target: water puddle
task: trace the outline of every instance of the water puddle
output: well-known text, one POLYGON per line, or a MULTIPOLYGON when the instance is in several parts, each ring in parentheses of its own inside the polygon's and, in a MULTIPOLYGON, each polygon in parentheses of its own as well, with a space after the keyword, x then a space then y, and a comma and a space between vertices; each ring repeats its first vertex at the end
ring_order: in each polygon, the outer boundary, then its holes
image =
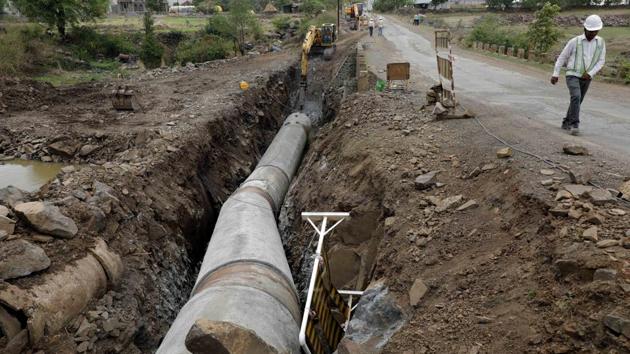
POLYGON ((10 185, 29 192, 37 191, 43 185, 54 178, 63 166, 61 163, 46 163, 38 161, 24 160, 15 159, 17 160, 10 160, 0 163, 0 188, 4 188, 10 185))

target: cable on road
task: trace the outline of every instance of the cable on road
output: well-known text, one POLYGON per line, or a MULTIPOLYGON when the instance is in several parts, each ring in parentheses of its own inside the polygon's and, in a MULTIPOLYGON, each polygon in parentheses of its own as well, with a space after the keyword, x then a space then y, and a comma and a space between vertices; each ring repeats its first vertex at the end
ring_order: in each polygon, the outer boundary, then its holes
MULTIPOLYGON (((492 132, 475 116, 473 118, 481 127, 488 135, 494 138, 498 141, 514 150, 523 154, 537 159, 547 164, 553 168, 557 169, 571 176, 573 173, 569 170, 563 167, 559 164, 549 159, 540 156, 536 154, 526 150, 517 147, 509 143, 497 135, 492 132)), ((613 196, 617 201, 625 204, 630 206, 630 202, 617 196, 613 196)), ((589 180, 588 184, 596 188, 601 189, 606 189, 602 187, 590 181, 589 180)))

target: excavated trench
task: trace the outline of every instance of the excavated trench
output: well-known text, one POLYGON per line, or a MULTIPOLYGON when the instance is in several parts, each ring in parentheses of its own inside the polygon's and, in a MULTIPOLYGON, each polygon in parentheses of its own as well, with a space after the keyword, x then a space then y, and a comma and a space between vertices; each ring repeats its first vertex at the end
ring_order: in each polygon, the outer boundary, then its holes
MULTIPOLYGON (((156 281, 163 284, 165 304, 169 326, 178 312, 189 298, 210 236, 215 226, 220 209, 229 196, 241 184, 254 168, 258 160, 268 146, 278 127, 289 113, 300 110, 309 116, 315 131, 318 126, 334 119, 343 97, 356 89, 356 83, 354 78, 356 53, 352 50, 340 54, 340 58, 334 61, 334 65, 318 58, 313 61, 311 68, 311 77, 303 102, 298 102, 299 98, 296 73, 293 67, 282 73, 270 78, 268 86, 262 93, 250 92, 252 104, 259 109, 256 114, 270 120, 257 135, 257 139, 249 138, 257 144, 254 149, 256 153, 241 157, 238 151, 210 145, 211 149, 205 154, 200 154, 196 172, 189 181, 189 185, 195 186, 204 210, 203 214, 188 219, 183 230, 187 250, 179 256, 182 261, 182 267, 165 267, 156 281), (216 176, 218 165, 222 165, 232 173, 216 176), (278 82, 283 83, 280 96, 275 86, 278 82), (233 162, 225 162, 226 157, 231 158, 233 162), (174 301, 167 301, 168 296, 174 301)), ((136 338, 135 344, 143 351, 154 351, 159 343, 155 341, 155 337, 147 333, 136 338)), ((221 133, 228 133, 227 141, 236 142, 234 149, 246 145, 239 137, 230 137, 227 130, 221 133)), ((298 284, 306 281, 299 272, 293 271, 293 278, 298 284)), ((283 205, 282 214, 290 209, 290 202, 283 205)), ((290 252, 289 245, 285 243, 285 252, 290 252)), ((280 223, 281 234, 285 223, 280 223)), ((291 190, 298 184, 292 183, 291 190)), ((162 326, 162 331, 168 327, 162 326)))
MULTIPOLYGON (((311 77, 304 102, 298 102, 299 78, 295 65, 272 73, 266 80, 243 93, 237 105, 229 104, 217 116, 221 119, 212 119, 180 137, 179 148, 141 174, 113 176, 106 171, 89 175, 89 184, 98 179, 116 186, 104 195, 116 196, 107 202, 108 209, 96 217, 77 200, 71 200, 65 207, 66 213, 98 238, 73 241, 68 247, 46 249, 54 264, 63 264, 52 274, 43 274, 38 279, 20 278, 0 287, 0 307, 3 317, 0 325, 0 351, 19 353, 23 348, 42 349, 48 352, 76 352, 79 345, 87 352, 155 352, 176 315, 189 298, 205 251, 222 205, 250 174, 287 116, 302 105, 316 128, 333 119, 344 96, 355 89, 354 70, 355 54, 353 48, 338 51, 338 57, 331 62, 315 59, 311 68, 311 77), (79 287, 85 290, 80 300, 70 306, 55 304, 37 311, 37 326, 33 328, 32 308, 38 308, 37 304, 11 299, 13 287, 35 290, 38 286, 51 293, 63 293, 66 282, 71 283, 72 277, 81 272, 79 265, 84 259, 93 263, 98 270, 101 283, 79 287), (104 245, 115 255, 120 257, 119 263, 124 266, 124 276, 115 275, 93 249, 104 245), (89 260, 94 253, 101 265, 89 260), (117 319, 113 331, 109 329, 113 319, 117 319), (49 316, 57 319, 53 322, 44 320, 49 316)), ((126 141, 127 146, 140 146, 151 140, 151 132, 139 132, 126 141)), ((304 280, 297 268, 292 267, 294 280, 300 285, 304 280)), ((44 186, 41 196, 56 197, 49 187, 44 186)), ((284 249, 289 255, 297 251, 287 242, 284 249)), ((290 198, 282 211, 301 212, 290 208, 290 198)))

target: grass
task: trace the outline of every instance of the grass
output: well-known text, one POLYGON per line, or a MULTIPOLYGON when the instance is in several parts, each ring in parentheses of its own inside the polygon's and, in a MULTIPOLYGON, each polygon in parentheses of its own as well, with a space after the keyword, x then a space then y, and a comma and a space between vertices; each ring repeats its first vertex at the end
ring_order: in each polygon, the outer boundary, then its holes
POLYGON ((58 69, 52 70, 42 75, 34 77, 34 80, 51 83, 54 87, 70 86, 82 83, 97 81, 117 77, 125 77, 128 75, 127 71, 123 70, 118 62, 114 60, 103 60, 90 62, 91 69, 87 70, 75 70, 69 71, 58 69))
MULTIPOLYGON (((170 31, 175 30, 183 32, 194 32, 203 29, 207 22, 207 17, 189 16, 171 16, 155 15, 155 28, 157 32, 164 31, 170 31)), ((134 16, 132 17, 110 17, 96 21, 96 26, 102 30, 119 31, 124 30, 139 31, 143 29, 142 16, 134 16)))

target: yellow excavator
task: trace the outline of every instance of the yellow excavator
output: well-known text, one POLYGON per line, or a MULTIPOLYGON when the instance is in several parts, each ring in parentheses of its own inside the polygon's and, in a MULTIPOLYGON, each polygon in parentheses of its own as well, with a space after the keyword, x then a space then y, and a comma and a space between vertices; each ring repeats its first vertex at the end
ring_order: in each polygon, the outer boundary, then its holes
POLYGON ((305 87, 307 82, 309 54, 319 54, 323 53, 324 60, 330 60, 335 52, 337 35, 336 30, 336 25, 328 23, 329 24, 324 24, 320 27, 311 26, 308 31, 303 42, 301 58, 301 85, 305 87))

